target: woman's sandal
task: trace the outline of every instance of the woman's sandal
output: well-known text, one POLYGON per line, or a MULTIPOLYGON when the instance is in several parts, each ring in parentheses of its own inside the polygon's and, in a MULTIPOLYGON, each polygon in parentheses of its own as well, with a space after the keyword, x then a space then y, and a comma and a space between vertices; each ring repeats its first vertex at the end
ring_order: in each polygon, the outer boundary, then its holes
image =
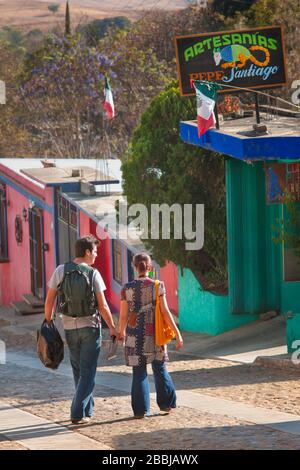
POLYGON ((172 408, 171 407, 167 407, 165 408, 160 408, 160 411, 168 414, 172 411, 172 408))

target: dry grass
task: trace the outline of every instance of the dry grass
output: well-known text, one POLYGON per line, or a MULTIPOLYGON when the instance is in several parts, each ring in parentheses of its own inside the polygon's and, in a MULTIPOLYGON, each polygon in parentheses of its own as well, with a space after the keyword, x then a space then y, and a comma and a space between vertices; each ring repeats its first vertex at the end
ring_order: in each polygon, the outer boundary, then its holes
MULTIPOLYGON (((65 0, 48 1, 44 0, 37 1, 33 0, 3 0, 0 4, 0 28, 4 26, 11 26, 26 31, 38 28, 44 31, 49 30, 56 26, 64 26, 65 0), (60 8, 57 13, 53 14, 48 9, 49 4, 61 4, 60 8)), ((105 0, 100 1, 94 0, 71 0, 71 14, 72 24, 76 25, 81 22, 96 19, 115 16, 126 16, 132 20, 136 20, 142 15, 145 8, 149 9, 158 8, 166 10, 174 10, 186 7, 189 4, 187 0, 105 0)))

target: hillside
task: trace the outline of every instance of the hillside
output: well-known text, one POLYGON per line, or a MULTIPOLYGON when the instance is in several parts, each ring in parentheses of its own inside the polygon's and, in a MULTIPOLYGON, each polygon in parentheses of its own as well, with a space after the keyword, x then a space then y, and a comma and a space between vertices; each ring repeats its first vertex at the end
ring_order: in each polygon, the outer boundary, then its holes
MULTIPOLYGON (((4 26, 13 26, 24 30, 28 30, 38 28, 44 30, 50 29, 58 25, 62 25, 64 21, 65 0, 58 0, 51 2, 44 0, 3 0, 0 4, 0 28, 4 26), (59 4, 61 5, 57 13, 51 13, 47 7, 52 4, 59 4)), ((191 2, 187 0, 91 0, 71 0, 70 2, 73 25, 89 19, 102 18, 114 16, 126 16, 132 20, 138 19, 143 14, 143 10, 148 10, 156 8, 167 10, 175 10, 184 8, 191 2)))

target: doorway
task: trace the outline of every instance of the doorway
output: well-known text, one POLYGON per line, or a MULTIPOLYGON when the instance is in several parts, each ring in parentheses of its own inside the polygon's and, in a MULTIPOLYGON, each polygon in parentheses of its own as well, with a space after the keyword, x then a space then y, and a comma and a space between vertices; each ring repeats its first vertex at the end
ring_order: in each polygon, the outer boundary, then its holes
POLYGON ((43 213, 41 209, 35 207, 30 209, 29 210, 29 230, 30 252, 30 264, 31 286, 31 290, 33 295, 40 299, 44 300, 45 293, 44 282, 44 265, 43 242, 43 213))

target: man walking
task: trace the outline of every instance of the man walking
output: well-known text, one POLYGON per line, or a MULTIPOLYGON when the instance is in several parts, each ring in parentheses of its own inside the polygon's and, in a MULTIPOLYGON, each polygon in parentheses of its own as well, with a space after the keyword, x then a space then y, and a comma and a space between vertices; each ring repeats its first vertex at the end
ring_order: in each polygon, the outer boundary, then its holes
POLYGON ((59 297, 59 308, 70 354, 70 358, 75 384, 75 393, 71 406, 71 420, 73 424, 87 423, 93 414, 94 401, 92 393, 94 388, 97 363, 101 345, 101 324, 99 312, 105 321, 110 331, 110 336, 118 336, 112 316, 104 295, 106 287, 99 271, 91 267, 96 260, 99 242, 94 236, 88 235, 77 240, 75 246, 75 261, 57 266, 48 284, 49 288, 45 304, 45 317, 48 323, 52 321, 54 304, 58 294, 59 297))

